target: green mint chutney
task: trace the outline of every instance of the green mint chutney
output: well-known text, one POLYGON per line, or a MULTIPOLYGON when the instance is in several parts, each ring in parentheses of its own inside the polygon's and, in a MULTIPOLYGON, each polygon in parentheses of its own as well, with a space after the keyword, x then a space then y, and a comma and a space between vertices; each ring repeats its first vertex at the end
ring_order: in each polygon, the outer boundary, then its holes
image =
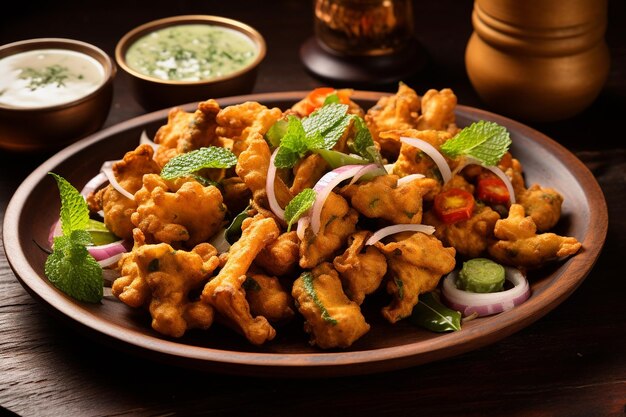
POLYGON ((234 30, 220 26, 201 24, 183 24, 157 30, 139 39, 129 47, 125 57, 128 66, 145 75, 165 80, 180 81, 198 81, 221 77, 234 72, 244 67, 254 59, 258 53, 256 46, 248 37, 234 30))

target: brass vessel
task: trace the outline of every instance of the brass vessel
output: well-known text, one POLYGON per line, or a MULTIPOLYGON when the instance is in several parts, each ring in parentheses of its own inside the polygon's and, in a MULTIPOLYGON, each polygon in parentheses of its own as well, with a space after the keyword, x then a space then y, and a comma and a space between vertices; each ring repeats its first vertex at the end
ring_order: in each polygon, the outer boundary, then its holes
POLYGON ((565 119, 580 113, 593 102, 600 92, 607 78, 610 64, 609 51, 604 39, 607 21, 607 0, 475 0, 472 21, 474 31, 468 42, 465 55, 466 69, 471 82, 480 97, 495 111, 525 120, 538 121, 552 121, 565 119))

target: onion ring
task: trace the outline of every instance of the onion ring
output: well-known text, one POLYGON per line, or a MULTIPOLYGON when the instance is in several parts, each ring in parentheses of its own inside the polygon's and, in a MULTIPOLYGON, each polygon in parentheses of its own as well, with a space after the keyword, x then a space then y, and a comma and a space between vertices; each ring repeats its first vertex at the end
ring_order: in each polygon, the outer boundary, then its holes
POLYGON ((458 270, 453 271, 444 278, 442 288, 442 299, 449 307, 461 312, 463 316, 468 316, 475 313, 479 316, 485 316, 507 311, 527 300, 530 295, 530 287, 528 281, 518 269, 510 267, 505 267, 506 279, 514 285, 512 289, 491 293, 474 293, 458 289, 456 285, 458 270))
POLYGON ((284 221, 285 220, 284 211, 280 206, 276 198, 274 187, 274 184, 276 176, 276 172, 277 168, 274 162, 276 155, 280 147, 277 147, 271 155, 269 167, 267 172, 266 181, 266 186, 267 196, 270 208, 275 215, 280 219, 284 221))
POLYGON ((421 150, 425 153, 434 161, 438 168, 441 174, 444 184, 451 180, 452 174, 449 166, 444 157, 434 146, 427 142, 423 140, 415 138, 404 137, 400 137, 401 142, 402 142, 415 147, 421 150))
POLYGON ((112 169, 113 164, 119 161, 107 161, 103 163, 101 168, 101 172, 105 174, 112 187, 121 194, 130 200, 134 200, 134 195, 123 188, 116 179, 112 169))
POLYGON ((377 242, 383 238, 389 235, 406 231, 421 232, 430 235, 434 234, 435 229, 433 226, 421 224, 398 224, 382 228, 375 232, 365 243, 365 245, 371 245, 377 242))

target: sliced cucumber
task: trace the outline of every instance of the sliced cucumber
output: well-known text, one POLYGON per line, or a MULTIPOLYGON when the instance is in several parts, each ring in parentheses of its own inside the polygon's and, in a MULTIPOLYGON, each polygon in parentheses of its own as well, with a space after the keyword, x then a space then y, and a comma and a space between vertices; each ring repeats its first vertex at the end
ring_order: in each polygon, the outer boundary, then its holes
POLYGON ((458 288, 465 291, 480 293, 489 293, 502 291, 505 280, 505 270, 503 266, 489 259, 483 258, 475 258, 463 263, 463 267, 459 273, 458 278, 456 283, 458 288))

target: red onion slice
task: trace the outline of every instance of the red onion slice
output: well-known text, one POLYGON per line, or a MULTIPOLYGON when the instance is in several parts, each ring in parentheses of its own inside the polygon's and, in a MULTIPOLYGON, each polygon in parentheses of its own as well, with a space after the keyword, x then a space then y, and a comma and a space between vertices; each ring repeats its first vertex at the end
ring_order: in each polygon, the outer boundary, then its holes
POLYGON ((125 253, 129 250, 127 247, 128 243, 123 240, 120 240, 106 245, 91 246, 87 246, 88 251, 97 261, 101 261, 109 258, 116 255, 125 253))
POLYGON ((412 174, 399 178, 397 182, 397 186, 401 186, 412 181, 416 179, 425 178, 425 176, 421 174, 412 174))
POLYGON ((377 242, 383 238, 389 235, 407 231, 421 232, 430 235, 434 233, 435 229, 433 226, 421 224, 397 224, 380 229, 373 234, 365 243, 365 245, 371 245, 377 242))
POLYGON ((443 301, 451 308, 461 312, 463 316, 468 316, 475 313, 479 316, 485 316, 507 311, 527 300, 530 295, 530 287, 528 281, 518 269, 510 267, 505 267, 506 279, 512 283, 514 287, 508 290, 491 293, 475 293, 461 290, 457 288, 456 283, 458 274, 458 270, 453 271, 444 278, 442 288, 443 301))
POLYGON ((366 164, 368 165, 363 165, 361 169, 357 171, 357 172, 353 177, 349 184, 352 185, 362 177, 367 174, 374 172, 380 169, 378 165, 374 164, 366 164))
POLYGON ((143 130, 139 141, 140 144, 147 144, 152 147, 152 148, 156 153, 156 151, 160 146, 161 145, 155 143, 153 140, 148 137, 146 130, 143 130))
POLYGON ((448 182, 452 177, 451 171, 449 166, 442 154, 433 146, 429 143, 421 139, 405 137, 400 137, 401 142, 402 142, 415 147, 421 150, 427 154, 435 163, 437 165, 442 177, 444 184, 448 182))
POLYGON ((80 193, 83 197, 87 198, 90 193, 94 192, 101 187, 104 183, 108 181, 106 175, 102 172, 101 172, 86 183, 80 193))
POLYGON ((499 167, 495 166, 486 166, 482 164, 480 160, 471 157, 467 157, 454 171, 455 174, 459 172, 464 168, 469 165, 475 164, 480 166, 490 171, 500 178, 506 186, 509 193, 511 205, 516 203, 514 188, 510 179, 499 167))
POLYGON ((310 223, 310 219, 308 216, 304 216, 299 219, 297 223, 297 227, 296 231, 298 238, 302 241, 304 240, 304 236, 306 228, 309 227, 310 223))
POLYGON ((134 195, 123 188, 116 179, 112 169, 113 164, 119 161, 106 161, 101 168, 101 172, 105 174, 112 187, 125 197, 132 200, 134 199, 134 195))
POLYGON ((327 173, 316 183, 313 189, 316 193, 316 198, 311 211, 311 225, 312 231, 316 234, 319 232, 320 224, 321 211, 328 196, 337 185, 343 181, 356 175, 363 167, 363 165, 345 165, 327 173))
POLYGON ((106 268, 115 264, 120 260, 123 254, 124 253, 119 253, 117 254, 112 256, 108 258, 101 260, 98 261, 98 263, 102 268, 106 268))
POLYGON ((270 207, 273 213, 280 219, 284 221, 285 219, 284 214, 284 210, 280 206, 276 198, 274 187, 277 169, 274 162, 277 153, 280 148, 281 147, 277 147, 271 155, 270 162, 267 174, 266 183, 266 188, 268 200, 270 207))

